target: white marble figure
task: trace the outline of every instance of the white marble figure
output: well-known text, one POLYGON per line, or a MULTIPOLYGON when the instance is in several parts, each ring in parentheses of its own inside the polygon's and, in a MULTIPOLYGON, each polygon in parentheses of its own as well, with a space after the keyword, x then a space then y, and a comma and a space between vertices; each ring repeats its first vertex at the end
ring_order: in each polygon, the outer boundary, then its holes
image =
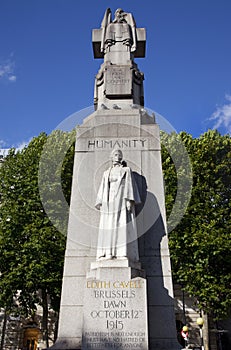
POLYGON ((97 250, 97 260, 106 259, 118 259, 127 258, 131 261, 135 262, 139 260, 136 223, 135 220, 135 205, 141 202, 137 186, 131 169, 124 164, 121 150, 115 149, 111 153, 112 165, 109 169, 105 171, 99 189, 95 206, 100 212, 100 217, 99 232, 97 250))

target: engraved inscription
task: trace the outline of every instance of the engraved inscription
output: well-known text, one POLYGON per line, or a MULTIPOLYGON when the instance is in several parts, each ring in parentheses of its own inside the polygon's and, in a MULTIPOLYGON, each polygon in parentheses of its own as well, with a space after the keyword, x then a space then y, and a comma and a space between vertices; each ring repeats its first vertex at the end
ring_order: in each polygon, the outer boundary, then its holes
POLYGON ((147 140, 145 139, 122 139, 118 140, 112 139, 114 140, 106 139, 102 139, 100 140, 95 139, 91 140, 88 140, 88 149, 93 149, 102 148, 107 149, 120 148, 124 149, 129 148, 145 148, 147 145, 147 140))
POLYGON ((89 310, 88 317, 92 327, 88 328, 84 333, 84 349, 120 349, 147 349, 147 336, 145 327, 142 327, 144 321, 145 313, 139 302, 135 302, 135 298, 140 298, 140 292, 144 286, 144 281, 140 279, 139 279, 125 281, 121 280, 107 281, 102 281, 88 280, 86 286, 91 296, 91 303, 93 306, 91 310, 89 310), (103 331, 97 331, 97 326, 100 322, 103 331), (139 331, 130 328, 136 327, 139 331))
POLYGON ((105 72, 105 92, 106 96, 115 96, 122 95, 131 96, 132 92, 132 72, 129 65, 125 68, 121 67, 112 67, 108 66, 106 71, 105 72))
POLYGON ((129 83, 130 80, 124 78, 125 74, 125 70, 121 68, 117 69, 112 69, 110 73, 111 73, 107 80, 106 81, 107 83, 115 85, 129 83))

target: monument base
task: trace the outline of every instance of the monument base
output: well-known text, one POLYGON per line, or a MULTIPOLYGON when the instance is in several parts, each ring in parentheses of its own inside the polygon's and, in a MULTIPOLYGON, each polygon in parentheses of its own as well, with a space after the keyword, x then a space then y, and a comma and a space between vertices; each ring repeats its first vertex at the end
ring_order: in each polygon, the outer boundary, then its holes
POLYGON ((123 278, 127 279, 128 278, 142 277, 145 278, 145 271, 141 269, 141 264, 140 262, 136 262, 130 261, 126 258, 118 258, 114 259, 101 259, 90 264, 90 271, 88 271, 86 275, 87 279, 91 278, 99 280, 107 279, 108 277, 108 272, 112 280, 114 277, 114 271, 115 273, 115 277, 119 276, 118 275, 118 270, 116 269, 120 269, 119 270, 120 279, 123 278))
POLYGON ((91 270, 86 280, 86 284, 84 300, 83 329, 83 338, 82 349, 97 349, 104 350, 115 349, 119 350, 126 349, 133 349, 148 350, 147 301, 146 280, 143 276, 144 272, 138 269, 139 263, 135 266, 129 268, 127 259, 123 260, 116 259, 115 261, 109 260, 96 262, 91 264, 91 270), (97 278, 92 277, 97 275, 97 278))

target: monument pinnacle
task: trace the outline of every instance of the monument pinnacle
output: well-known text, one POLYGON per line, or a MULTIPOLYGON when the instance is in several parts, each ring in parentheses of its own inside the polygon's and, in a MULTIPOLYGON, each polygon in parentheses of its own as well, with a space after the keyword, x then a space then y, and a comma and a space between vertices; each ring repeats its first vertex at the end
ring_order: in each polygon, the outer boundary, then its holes
POLYGON ((144 106, 143 84, 144 76, 139 70, 134 60, 135 57, 145 57, 145 53, 146 33, 144 28, 137 28, 135 21, 131 13, 124 12, 121 8, 116 10, 114 19, 112 22, 110 7, 105 12, 100 29, 94 29, 92 33, 92 38, 94 58, 103 58, 104 60, 95 79, 94 98, 95 109, 111 108, 115 105, 122 109, 129 109, 133 105, 144 106))
POLYGON ((93 29, 93 41, 94 57, 104 59, 95 80, 95 111, 84 119, 82 124, 77 127, 74 164, 66 248, 59 322, 58 338, 52 349, 73 350, 88 350, 92 349, 105 350, 117 349, 148 350, 179 350, 181 346, 177 343, 171 270, 166 227, 165 201, 163 177, 161 162, 161 149, 159 128, 153 117, 143 111, 143 74, 138 69, 134 59, 145 55, 145 29, 137 28, 132 14, 117 9, 113 21, 111 17, 111 10, 107 8, 100 29, 93 29))

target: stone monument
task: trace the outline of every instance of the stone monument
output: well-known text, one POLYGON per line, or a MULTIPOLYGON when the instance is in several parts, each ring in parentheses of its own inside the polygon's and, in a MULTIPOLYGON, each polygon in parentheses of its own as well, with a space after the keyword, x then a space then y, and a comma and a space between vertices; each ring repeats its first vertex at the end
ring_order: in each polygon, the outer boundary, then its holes
POLYGON ((166 228, 165 207, 159 132, 154 115, 149 115, 144 108, 143 83, 144 77, 133 60, 137 57, 144 57, 146 36, 144 28, 137 28, 132 14, 119 9, 115 13, 115 17, 112 21, 111 10, 107 8, 100 29, 93 29, 92 37, 94 57, 104 59, 95 80, 94 99, 95 112, 87 117, 77 131, 73 178, 60 312, 58 337, 53 349, 94 349, 107 350, 111 349, 172 350, 180 349, 176 336, 176 332, 171 271, 166 228))

